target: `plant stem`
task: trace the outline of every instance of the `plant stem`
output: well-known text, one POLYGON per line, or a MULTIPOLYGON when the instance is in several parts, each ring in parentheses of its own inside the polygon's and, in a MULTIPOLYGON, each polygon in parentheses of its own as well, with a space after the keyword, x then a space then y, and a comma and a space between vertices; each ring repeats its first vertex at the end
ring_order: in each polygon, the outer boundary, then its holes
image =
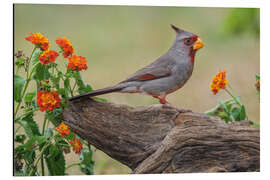
POLYGON ((233 95, 226 87, 225 90, 235 101, 239 106, 242 106, 242 104, 238 101, 236 97, 234 96, 233 95))
POLYGON ((74 90, 76 86, 77 82, 76 84, 76 80, 72 89, 73 93, 74 91, 74 90))
MULTIPOLYGON (((24 85, 23 92, 21 98, 21 100, 17 105, 15 109, 15 111, 14 116, 16 117, 18 111, 20 106, 26 90, 28 86, 30 80, 29 75, 29 65, 27 70, 26 74, 27 72, 26 79, 26 83, 24 85)), ((36 49, 36 48, 35 46, 31 54, 30 61, 32 58, 33 54, 36 49)), ((36 65, 31 69, 30 78, 33 72, 33 70, 36 66, 36 65)), ((38 64, 37 62, 36 64, 38 64)))
POLYGON ((14 112, 15 118, 17 114, 23 98, 25 94, 27 88, 31 79, 32 73, 33 73, 35 68, 36 68, 39 63, 36 63, 34 67, 32 68, 29 76, 27 76, 25 85, 24 86, 22 93, 21 100, 17 105, 15 109, 15 114, 14 112))
MULTIPOLYGON (((41 158, 41 162, 42 176, 44 176, 45 175, 44 170, 44 157, 42 153, 41 158)), ((47 118, 44 118, 42 130, 42 136, 44 136, 46 124, 47 122, 47 118)))
MULTIPOLYGON (((34 165, 36 167, 43 154, 46 149, 50 144, 46 144, 46 146, 45 144, 40 152, 40 154, 36 161, 34 165)), ((34 172, 34 168, 30 171, 29 176, 32 176, 34 172)))
POLYGON ((15 136, 19 130, 22 126, 18 126, 18 127, 15 131, 15 136))

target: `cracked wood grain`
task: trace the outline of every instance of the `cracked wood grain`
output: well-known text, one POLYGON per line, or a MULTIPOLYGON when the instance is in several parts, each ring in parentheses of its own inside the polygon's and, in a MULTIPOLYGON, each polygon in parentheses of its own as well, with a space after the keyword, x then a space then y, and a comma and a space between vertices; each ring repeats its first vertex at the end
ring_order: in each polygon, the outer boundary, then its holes
POLYGON ((70 128, 74 132, 94 146, 120 162, 130 167, 135 174, 140 173, 180 173, 203 172, 222 172, 259 171, 260 167, 260 146, 259 129, 255 127, 251 127, 238 123, 227 124, 220 119, 208 116, 204 114, 191 112, 187 113, 179 113, 173 108, 157 106, 139 107, 130 107, 126 105, 120 105, 104 102, 100 102, 87 98, 83 98, 76 101, 72 101, 69 107, 63 112, 64 121, 70 128))

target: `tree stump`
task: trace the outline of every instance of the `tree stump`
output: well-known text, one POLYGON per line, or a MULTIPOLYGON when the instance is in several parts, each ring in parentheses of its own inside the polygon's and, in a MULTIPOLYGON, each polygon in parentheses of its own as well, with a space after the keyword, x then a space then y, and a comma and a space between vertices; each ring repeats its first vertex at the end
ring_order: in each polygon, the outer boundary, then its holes
POLYGON ((205 172, 239 172, 260 171, 260 145, 259 128, 246 126, 244 123, 234 123, 228 124, 221 120, 201 113, 180 113, 176 110, 172 108, 159 106, 137 107, 132 107, 105 102, 101 102, 88 98, 82 98, 71 102, 69 108, 65 109, 63 114, 65 122, 70 128, 74 132, 94 146, 107 154, 111 157, 126 165, 132 169, 132 173, 182 173, 205 172))

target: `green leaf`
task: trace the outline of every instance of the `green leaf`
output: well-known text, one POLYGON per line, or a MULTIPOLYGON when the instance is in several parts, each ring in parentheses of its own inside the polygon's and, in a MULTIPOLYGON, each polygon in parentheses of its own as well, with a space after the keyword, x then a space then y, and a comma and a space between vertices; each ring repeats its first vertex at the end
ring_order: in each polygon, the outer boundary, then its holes
POLYGON ((21 95, 25 82, 25 81, 22 77, 18 75, 14 75, 14 100, 17 102, 21 102, 21 95))
POLYGON ((35 71, 33 78, 38 81, 44 80, 48 80, 50 78, 50 74, 48 68, 49 70, 49 67, 40 63, 39 63, 36 68, 35 71))
POLYGON ((55 143, 59 148, 63 150, 65 154, 72 152, 70 150, 70 145, 64 140, 66 139, 64 139, 58 134, 54 136, 55 143))
POLYGON ((65 161, 64 157, 63 152, 58 146, 52 144, 45 152, 45 158, 47 166, 49 171, 49 175, 65 175, 65 161))
POLYGON ((41 135, 40 132, 39 128, 37 124, 34 120, 33 117, 33 113, 29 113, 31 114, 28 114, 19 121, 20 125, 22 125, 28 137, 30 138, 35 135, 41 135))
POLYGON ((233 104, 227 104, 227 108, 228 112, 230 112, 233 104))
POLYGON ((30 150, 32 151, 26 151, 26 154, 25 152, 24 158, 28 164, 33 164, 35 160, 36 156, 36 154, 34 150, 30 150))
POLYGON ((246 116, 246 113, 245 108, 242 104, 240 111, 239 120, 245 120, 246 116))
POLYGON ((85 148, 81 150, 80 159, 81 161, 80 168, 82 172, 88 175, 93 175, 94 173, 94 161, 92 160, 93 152, 92 153, 91 149, 85 148))
POLYGON ((39 56, 41 52, 42 51, 38 48, 37 47, 33 53, 32 57, 30 61, 31 66, 33 66, 37 63, 39 62, 39 56))
POLYGON ((36 94, 35 92, 30 92, 32 93, 27 93, 24 98, 24 101, 27 103, 31 103, 36 94))
POLYGON ((240 119, 240 108, 235 108, 237 107, 233 108, 231 113, 235 120, 235 121, 239 121, 240 119))
POLYGON ((45 141, 46 143, 46 138, 43 136, 34 136, 30 138, 29 138, 27 142, 23 145, 26 145, 24 146, 26 149, 27 150, 31 150, 32 145, 37 142, 39 146, 40 145, 44 143, 45 141))

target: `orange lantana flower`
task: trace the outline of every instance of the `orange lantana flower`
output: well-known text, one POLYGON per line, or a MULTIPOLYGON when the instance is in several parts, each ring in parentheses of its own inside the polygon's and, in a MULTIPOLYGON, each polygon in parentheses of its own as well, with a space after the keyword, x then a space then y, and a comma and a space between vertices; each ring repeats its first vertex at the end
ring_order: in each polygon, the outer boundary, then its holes
POLYGON ((226 71, 224 70, 222 71, 220 71, 217 75, 213 77, 212 83, 210 84, 211 90, 214 94, 218 94, 217 93, 220 89, 224 89, 226 88, 226 84, 228 84, 228 81, 226 79, 226 71))
POLYGON ((31 42, 31 43, 36 45, 43 50, 47 50, 48 49, 50 45, 48 39, 40 33, 31 33, 30 32, 31 36, 25 38, 26 40, 31 42))
POLYGON ((72 141, 69 141, 69 143, 70 143, 72 147, 74 152, 78 154, 79 154, 82 149, 83 149, 81 141, 77 138, 76 139, 76 135, 72 141))
POLYGON ((50 63, 51 62, 55 62, 55 60, 59 55, 56 51, 52 50, 49 50, 49 49, 43 52, 43 53, 39 55, 39 59, 41 63, 46 65, 50 63))
POLYGON ((37 96, 37 104, 40 108, 40 112, 41 110, 42 112, 46 110, 52 111, 53 109, 61 107, 60 106, 60 100, 59 96, 56 91, 38 91, 37 96))
POLYGON ((79 71, 83 69, 87 70, 86 69, 88 68, 86 64, 87 62, 86 58, 85 57, 73 55, 73 56, 69 58, 69 62, 67 66, 68 69, 77 70, 79 71))
POLYGON ((66 126, 63 122, 57 127, 56 128, 56 129, 60 134, 61 137, 65 137, 65 136, 70 134, 70 132, 68 126, 66 126))
POLYGON ((62 38, 59 37, 56 41, 56 45, 57 43, 63 51, 63 57, 66 58, 70 56, 74 53, 74 50, 72 45, 69 40, 66 39, 66 37, 62 38))

